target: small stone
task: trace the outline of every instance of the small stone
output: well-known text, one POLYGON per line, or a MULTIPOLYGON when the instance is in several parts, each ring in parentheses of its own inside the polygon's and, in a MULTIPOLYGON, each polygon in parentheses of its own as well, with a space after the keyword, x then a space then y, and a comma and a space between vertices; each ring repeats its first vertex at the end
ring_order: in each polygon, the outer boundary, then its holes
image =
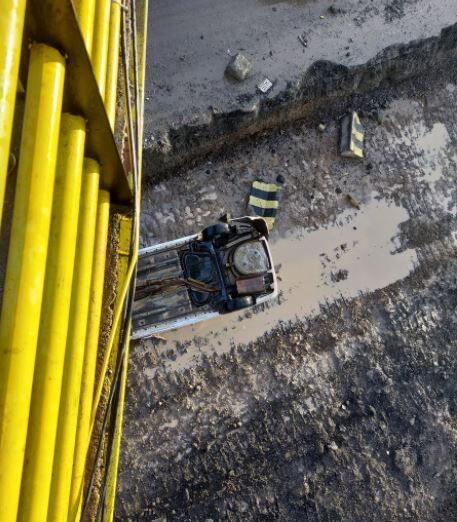
POLYGON ((356 199, 354 198, 349 194, 346 197, 347 200, 350 205, 355 208, 359 210, 360 210, 360 205, 356 199))
POLYGON ((278 174, 278 176, 276 178, 276 182, 280 184, 284 184, 285 182, 285 178, 282 174, 278 174))
POLYGON ((251 69, 251 64, 247 58, 243 54, 237 53, 232 59, 228 65, 226 69, 226 74, 230 76, 236 80, 241 82, 246 78, 249 73, 251 69))

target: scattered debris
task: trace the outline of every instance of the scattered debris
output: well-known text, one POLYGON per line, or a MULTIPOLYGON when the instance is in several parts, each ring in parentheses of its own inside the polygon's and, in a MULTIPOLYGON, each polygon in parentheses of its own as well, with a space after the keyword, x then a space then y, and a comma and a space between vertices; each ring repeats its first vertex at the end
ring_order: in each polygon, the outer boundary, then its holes
POLYGON ((156 334, 151 336, 153 337, 151 338, 162 341, 166 341, 166 338, 163 336, 159 334, 156 334))
POLYGON ((306 48, 308 45, 308 41, 304 32, 303 34, 298 36, 298 39, 301 44, 306 48))
POLYGON ((354 111, 343 117, 341 125, 340 152, 343 157, 356 158, 363 158, 364 156, 363 146, 364 134, 363 128, 357 113, 354 111))
POLYGON ((344 8, 340 7, 336 7, 335 5, 331 5, 328 9, 328 12, 333 15, 344 14, 348 11, 344 8))
POLYGON ((257 87, 261 92, 265 94, 266 93, 272 88, 273 84, 268 78, 265 78, 264 80, 257 85, 257 87))
POLYGON ((346 198, 350 205, 359 210, 360 210, 360 205, 358 201, 349 194, 347 194, 346 198))
POLYGON ((284 184, 285 182, 285 178, 282 174, 278 174, 278 176, 276 178, 276 182, 280 184, 284 184))
POLYGON ((232 218, 232 217, 231 213, 227 212, 220 216, 219 221, 224 223, 228 223, 232 218))
POLYGON ((336 272, 332 272, 330 276, 331 277, 331 281, 336 283, 347 279, 348 277, 348 270, 344 269, 341 269, 336 272))
POLYGON ((322 122, 321 122, 318 127, 318 129, 322 134, 326 129, 326 125, 322 122))
POLYGON ((258 181, 254 181, 252 184, 248 203, 256 215, 264 218, 270 230, 272 229, 276 217, 278 206, 278 185, 271 183, 266 183, 258 181))
POLYGON ((242 81, 246 78, 250 71, 252 66, 248 59, 243 55, 241 53, 237 53, 232 59, 228 65, 226 69, 225 73, 238 81, 242 81))

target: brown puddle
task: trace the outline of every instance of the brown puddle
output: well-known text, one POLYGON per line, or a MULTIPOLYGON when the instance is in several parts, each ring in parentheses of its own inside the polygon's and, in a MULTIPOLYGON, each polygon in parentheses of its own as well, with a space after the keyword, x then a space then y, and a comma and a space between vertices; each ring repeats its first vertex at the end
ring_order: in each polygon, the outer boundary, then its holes
POLYGON ((438 122, 429 127, 422 120, 414 121, 423 110, 419 103, 408 100, 397 100, 385 111, 385 115, 389 119, 394 130, 388 138, 397 149, 403 146, 418 152, 412 154, 411 164, 416 174, 432 185, 439 181, 443 175, 443 169, 453 168, 457 159, 451 138, 445 124, 438 122), (405 119, 409 119, 407 126, 403 123, 405 119))
POLYGON ((272 252, 276 266, 281 266, 279 272, 280 277, 279 288, 282 293, 281 304, 274 303, 270 308, 247 317, 233 314, 163 334, 168 343, 180 342, 186 344, 188 351, 169 364, 175 369, 188 367, 199 353, 223 352, 229 350, 232 345, 252 342, 282 322, 289 322, 316 313, 322 303, 330 303, 342 297, 349 299, 363 293, 385 287, 407 276, 414 267, 417 258, 414 250, 393 254, 399 224, 409 218, 406 210, 383 201, 373 200, 359 211, 353 209, 344 211, 333 225, 316 231, 296 230, 286 237, 272 242, 272 252))

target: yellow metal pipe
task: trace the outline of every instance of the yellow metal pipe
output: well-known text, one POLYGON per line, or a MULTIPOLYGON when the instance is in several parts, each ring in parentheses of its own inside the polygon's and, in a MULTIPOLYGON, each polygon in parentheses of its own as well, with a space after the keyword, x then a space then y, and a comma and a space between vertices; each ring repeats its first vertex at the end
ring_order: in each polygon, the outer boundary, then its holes
POLYGON ((124 354, 123 365, 120 385, 119 402, 116 415, 113 446, 110 465, 108 470, 107 485, 107 490, 104 508, 104 520, 107 522, 112 522, 114 518, 114 513, 115 503, 120 452, 122 434, 123 416, 125 400, 125 395, 127 378, 129 351, 129 343, 131 328, 131 323, 129 323, 126 334, 127 343, 126 350, 124 354))
POLYGON ((18 70, 19 66, 24 18, 26 0, 5 0, 0 9, 0 75, 0 224, 2 219, 4 196, 8 168, 9 154, 17 88, 18 70))
POLYGON ((74 3, 79 22, 80 27, 86 46, 89 56, 91 55, 94 28, 95 8, 96 0, 74 0, 74 3))
POLYGON ((92 47, 92 60, 94 73, 97 81, 102 98, 105 99, 106 72, 107 68, 110 18, 110 12, 111 0, 97 0, 95 12, 95 16, 94 31, 92 47))
POLYGON ((111 8, 109 32, 108 59, 109 66, 107 70, 106 77, 105 102, 107 114, 113 131, 115 124, 118 77, 119 53, 121 14, 121 7, 118 2, 111 2, 111 8))
POLYGON ((100 172, 99 164, 94 160, 85 158, 84 163, 81 198, 79 216, 76 257, 73 280, 69 324, 67 339, 65 361, 60 402, 58 428, 53 467, 53 473, 48 512, 48 521, 67 521, 76 434, 78 413, 88 314, 95 233, 100 172))
POLYGON ((31 50, 24 118, 12 226, 0 324, 0 521, 5 522, 16 520, 33 379, 50 228, 52 202, 65 70, 65 60, 57 50, 42 44, 34 44, 31 50))
POLYGON ((69 520, 76 520, 81 497, 87 452, 89 445, 90 422, 96 370, 104 285, 106 255, 110 209, 110 193, 100 189, 99 193, 92 276, 86 342, 79 407, 78 422, 70 499, 69 520))
POLYGON ((92 409, 91 434, 93 433, 97 411, 103 389, 104 380, 106 376, 113 347, 115 340, 118 339, 119 333, 117 330, 119 326, 128 290, 138 258, 138 248, 135 246, 124 282, 122 286, 119 285, 120 291, 116 300, 116 304, 114 313, 112 326, 101 367, 98 383, 95 388, 93 405, 92 409))
POLYGON ((29 424, 31 428, 28 432, 18 520, 25 522, 31 520, 45 520, 47 512, 59 408, 59 401, 64 363, 78 223, 78 219, 85 138, 85 120, 81 117, 69 114, 62 115, 52 213, 41 321, 39 333, 29 424))
MULTIPOLYGON (((117 480, 117 474, 121 435, 122 429, 123 405, 125 397, 125 387, 127 371, 128 354, 130 333, 130 321, 126 332, 127 348, 124 358, 123 367, 120 385, 119 403, 116 415, 113 448, 110 466, 108 472, 107 492, 104 506, 105 512, 104 520, 108 522, 113 519, 114 511, 114 504, 117 480)), ((117 273, 118 287, 121 288, 127 278, 129 263, 129 257, 130 241, 133 223, 132 217, 122 216, 119 227, 119 242, 118 249, 119 259, 117 273)), ((115 346, 118 346, 120 326, 116 330, 115 346)), ((113 352, 111 362, 115 367, 117 354, 113 352)), ((116 301, 116 305, 122 300, 120 295, 116 301)))

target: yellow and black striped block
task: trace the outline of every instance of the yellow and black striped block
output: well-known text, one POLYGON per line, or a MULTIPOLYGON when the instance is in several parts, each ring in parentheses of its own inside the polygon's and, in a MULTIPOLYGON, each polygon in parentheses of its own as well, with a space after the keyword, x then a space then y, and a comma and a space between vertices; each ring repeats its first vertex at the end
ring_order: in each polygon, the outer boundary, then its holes
POLYGON ((249 204, 256 215, 263 218, 266 222, 269 229, 272 229, 276 217, 278 206, 278 187, 276 184, 266 183, 258 181, 254 181, 251 188, 248 205, 249 204))
POLYGON ((343 118, 341 128, 340 151, 341 155, 345 157, 356 158, 364 158, 364 131, 357 113, 356 112, 352 112, 343 118))

